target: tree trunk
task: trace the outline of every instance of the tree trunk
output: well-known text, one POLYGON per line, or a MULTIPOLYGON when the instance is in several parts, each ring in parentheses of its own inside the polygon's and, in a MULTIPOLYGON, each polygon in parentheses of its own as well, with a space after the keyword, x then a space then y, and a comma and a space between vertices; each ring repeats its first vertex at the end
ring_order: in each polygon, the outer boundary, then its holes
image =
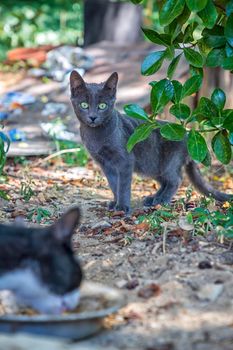
POLYGON ((122 44, 131 44, 140 41, 142 38, 141 32, 142 10, 141 6, 136 6, 127 2, 112 2, 109 0, 84 0, 84 46, 96 43, 105 40, 122 44))

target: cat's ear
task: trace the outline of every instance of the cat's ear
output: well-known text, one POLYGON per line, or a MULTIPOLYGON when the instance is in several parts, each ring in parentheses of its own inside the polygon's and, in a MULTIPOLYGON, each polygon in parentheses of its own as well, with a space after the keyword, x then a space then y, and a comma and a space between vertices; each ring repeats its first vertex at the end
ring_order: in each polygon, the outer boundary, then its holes
POLYGON ((82 89, 86 89, 86 86, 84 81, 80 74, 77 71, 73 70, 70 75, 70 82, 71 94, 74 95, 78 90, 82 89))
POLYGON ((64 214, 61 217, 53 226, 52 224, 52 233, 54 238, 61 242, 63 242, 71 239, 75 229, 79 223, 81 214, 80 215, 80 210, 78 207, 74 207, 69 210, 64 214))
POLYGON ((117 93, 116 92, 116 89, 118 81, 118 73, 116 72, 112 73, 111 75, 104 84, 104 88, 103 89, 113 94, 117 93))

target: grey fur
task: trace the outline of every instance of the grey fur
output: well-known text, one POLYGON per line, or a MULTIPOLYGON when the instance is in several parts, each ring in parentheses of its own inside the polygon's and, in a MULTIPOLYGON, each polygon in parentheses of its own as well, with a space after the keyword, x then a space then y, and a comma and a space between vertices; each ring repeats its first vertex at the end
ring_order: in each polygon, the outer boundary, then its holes
POLYGON ((146 197, 144 201, 144 205, 149 206, 169 203, 177 191, 182 179, 182 167, 185 166, 188 176, 198 190, 206 195, 211 195, 216 199, 222 201, 229 200, 231 196, 215 190, 209 185, 204 182, 195 163, 189 158, 185 141, 169 141, 164 139, 160 134, 158 129, 154 130, 150 137, 146 140, 136 144, 131 153, 127 153, 126 146, 127 142, 130 136, 141 121, 136 119, 127 117, 121 114, 114 109, 118 76, 117 73, 113 73, 105 83, 97 84, 91 84, 85 83, 81 76, 75 71, 73 71, 70 78, 71 88, 71 99, 75 113, 80 122, 80 131, 82 140, 85 146, 95 161, 99 164, 107 179, 114 196, 113 200, 109 205, 109 209, 122 210, 129 214, 130 210, 131 184, 133 171, 155 179, 160 183, 160 188, 155 195, 146 197), (107 108, 103 111, 98 108, 98 104, 103 102, 107 104, 107 108), (88 109, 83 110, 80 105, 81 102, 86 102, 90 105, 88 109))

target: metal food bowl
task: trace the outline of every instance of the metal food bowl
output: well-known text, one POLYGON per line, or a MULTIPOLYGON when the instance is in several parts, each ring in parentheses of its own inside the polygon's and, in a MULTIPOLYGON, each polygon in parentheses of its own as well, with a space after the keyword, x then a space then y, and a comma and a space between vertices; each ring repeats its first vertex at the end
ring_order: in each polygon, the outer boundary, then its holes
POLYGON ((100 284, 88 282, 84 282, 80 290, 81 298, 101 298, 104 302, 104 306, 98 310, 88 311, 82 311, 77 313, 73 313, 58 315, 49 315, 41 314, 29 316, 30 315, 11 314, 0 316, 0 332, 11 333, 20 332, 46 336, 52 336, 79 340, 92 335, 99 331, 103 326, 103 319, 107 316, 116 312, 124 305, 124 299, 122 294, 116 289, 100 284))

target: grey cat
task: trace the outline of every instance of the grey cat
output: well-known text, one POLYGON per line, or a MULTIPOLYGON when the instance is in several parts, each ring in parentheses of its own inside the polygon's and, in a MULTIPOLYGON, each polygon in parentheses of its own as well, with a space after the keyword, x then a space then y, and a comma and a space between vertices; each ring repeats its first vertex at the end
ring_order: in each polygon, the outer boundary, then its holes
POLYGON ((202 179, 199 170, 194 161, 189 158, 187 150, 186 141, 169 141, 164 139, 157 128, 148 139, 137 144, 129 154, 126 149, 127 141, 134 130, 142 121, 131 118, 121 114, 113 108, 116 99, 116 95, 118 76, 116 72, 111 75, 105 83, 95 84, 91 84, 85 83, 82 77, 76 71, 72 71, 70 79, 71 93, 71 101, 76 115, 80 122, 80 131, 82 140, 85 146, 95 161, 99 164, 107 179, 114 196, 114 200, 109 203, 109 209, 123 210, 126 214, 130 212, 130 204, 132 175, 134 171, 140 174, 156 179, 160 184, 160 188, 154 195, 144 198, 144 206, 153 206, 159 204, 168 204, 177 191, 182 179, 182 167, 185 166, 185 169, 191 181, 200 192, 219 201, 224 201, 229 200, 231 196, 218 191, 214 189, 202 179))

